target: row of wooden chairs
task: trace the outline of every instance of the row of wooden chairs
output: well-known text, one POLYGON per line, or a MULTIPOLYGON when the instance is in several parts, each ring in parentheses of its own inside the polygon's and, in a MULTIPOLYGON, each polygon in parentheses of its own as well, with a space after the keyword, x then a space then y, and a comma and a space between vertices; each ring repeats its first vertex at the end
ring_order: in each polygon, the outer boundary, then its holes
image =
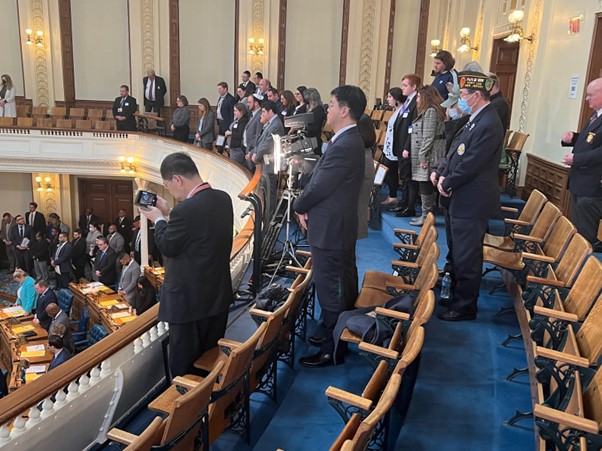
POLYGON ((302 268, 295 268, 298 274, 290 288, 290 295, 284 304, 273 312, 266 312, 255 307, 251 309, 253 317, 258 319, 258 327, 251 337, 242 343, 222 338, 216 347, 203 354, 194 364, 196 368, 211 372, 206 379, 191 374, 174 378, 172 385, 156 399, 149 404, 147 408, 166 416, 165 420, 155 419, 141 435, 137 436, 115 429, 109 433, 109 438, 128 445, 128 449, 151 449, 147 447, 140 447, 143 442, 149 445, 160 445, 167 449, 173 446, 183 449, 207 449, 228 426, 236 424, 246 441, 250 442, 250 414, 249 397, 252 392, 261 392, 276 399, 277 365, 280 354, 289 352, 291 346, 290 342, 295 340, 296 315, 303 311, 302 304, 306 301, 312 278, 311 256, 302 268), (196 393, 196 402, 190 400, 192 393, 196 393))
POLYGON ((102 120, 82 119, 62 119, 44 118, 22 117, 13 118, 11 117, 2 117, 0 120, 0 127, 15 127, 30 128, 35 127, 43 129, 57 128, 62 129, 89 130, 116 130, 116 121, 113 119, 102 120))

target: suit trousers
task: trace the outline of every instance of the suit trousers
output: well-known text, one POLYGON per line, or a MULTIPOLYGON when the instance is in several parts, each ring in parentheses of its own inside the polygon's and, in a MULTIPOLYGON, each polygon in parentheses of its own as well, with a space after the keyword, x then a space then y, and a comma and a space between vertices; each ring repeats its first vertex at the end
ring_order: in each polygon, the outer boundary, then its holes
POLYGON ((17 266, 25 271, 29 274, 33 274, 33 260, 28 250, 20 250, 16 249, 17 266))
POLYGON ((320 338, 327 338, 321 346, 321 353, 332 354, 334 350, 333 332, 340 314, 345 311, 352 309, 358 296, 358 278, 355 260, 355 249, 349 250, 329 250, 311 247, 312 260, 314 272, 313 278, 319 303, 322 311, 321 318, 322 333, 320 338))
POLYGON ((217 345, 218 340, 223 338, 225 333, 228 316, 228 310, 217 315, 201 319, 197 321, 186 323, 169 323, 169 364, 172 378, 176 376, 182 376, 187 373, 194 371, 193 364, 203 353, 217 345))
POLYGON ((17 265, 17 263, 16 252, 14 246, 10 245, 5 245, 7 255, 9 263, 9 269, 11 273, 13 272, 17 265))
POLYGON ((463 314, 476 314, 477 304, 482 276, 483 256, 483 242, 488 223, 488 219, 467 219, 450 216, 452 240, 452 269, 455 280, 455 285, 453 291, 453 297, 452 310, 463 314))
POLYGON ((572 221, 580 234, 593 245, 598 241, 597 237, 597 233, 600 221, 602 218, 602 198, 589 197, 573 195, 572 216, 572 221))

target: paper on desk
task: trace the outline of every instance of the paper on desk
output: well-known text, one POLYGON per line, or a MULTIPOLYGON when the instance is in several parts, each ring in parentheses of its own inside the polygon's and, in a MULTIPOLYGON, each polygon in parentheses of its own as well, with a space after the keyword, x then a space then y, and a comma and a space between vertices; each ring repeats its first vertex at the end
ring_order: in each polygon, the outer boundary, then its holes
POLYGON ((16 334, 21 334, 25 332, 32 331, 36 330, 35 329, 33 325, 26 325, 24 326, 20 326, 12 328, 13 333, 16 334))
POLYGON ((124 303, 119 303, 115 305, 114 304, 114 308, 123 309, 128 309, 129 307, 129 305, 124 303))
POLYGON ((30 345, 26 346, 26 351, 32 352, 35 351, 45 351, 45 345, 41 344, 39 345, 30 345))
POLYGON ((25 383, 30 382, 42 376, 42 374, 36 374, 32 373, 30 374, 26 374, 25 377, 25 383))
POLYGON ((131 315, 130 314, 128 311, 124 311, 122 312, 114 313, 110 315, 112 319, 123 318, 131 315))
POLYGON ((46 366, 44 365, 31 365, 30 367, 25 370, 26 375, 27 374, 32 373, 42 373, 46 372, 46 366))
POLYGON ((136 319, 136 316, 129 316, 125 317, 121 317, 116 320, 116 321, 119 325, 120 323, 122 324, 127 323, 136 319))
POLYGON ((111 300, 101 301, 100 300, 99 304, 104 307, 112 306, 113 305, 118 304, 119 301, 115 299, 109 299, 111 300))
POLYGON ((10 307, 2 309, 2 311, 6 316, 11 317, 16 317, 25 315, 26 313, 22 307, 20 306, 13 306, 15 307, 10 307))
POLYGON ((41 350, 37 351, 24 351, 20 353, 20 358, 25 358, 44 357, 46 353, 45 350, 41 350))

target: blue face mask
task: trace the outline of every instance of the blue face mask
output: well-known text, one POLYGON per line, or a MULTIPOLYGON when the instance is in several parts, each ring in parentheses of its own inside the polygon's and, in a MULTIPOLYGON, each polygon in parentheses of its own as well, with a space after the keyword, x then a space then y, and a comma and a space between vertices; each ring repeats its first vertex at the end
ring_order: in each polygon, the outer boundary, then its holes
POLYGON ((455 120, 459 119, 462 115, 461 113, 457 111, 458 110, 454 108, 450 108, 449 110, 448 108, 448 113, 451 119, 451 120, 455 120))
POLYGON ((468 115, 472 113, 472 106, 468 105, 468 99, 472 97, 474 93, 473 94, 466 98, 460 98, 457 103, 458 107, 464 114, 468 114, 468 115))

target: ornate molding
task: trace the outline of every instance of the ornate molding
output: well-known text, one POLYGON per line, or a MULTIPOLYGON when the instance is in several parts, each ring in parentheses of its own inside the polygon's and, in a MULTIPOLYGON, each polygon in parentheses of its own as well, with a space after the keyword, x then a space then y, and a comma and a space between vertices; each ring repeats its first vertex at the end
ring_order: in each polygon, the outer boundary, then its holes
MULTIPOLYGON (((34 55, 34 66, 36 85, 37 105, 49 107, 49 90, 48 73, 46 47, 49 37, 48 33, 46 33, 46 38, 43 42, 43 46, 35 46, 34 55)), ((42 0, 32 0, 32 11, 33 29, 38 30, 46 30, 44 19, 44 10, 42 0)))
MULTIPOLYGON (((526 127, 528 111, 528 104, 532 71, 535 58, 535 54, 537 47, 533 41, 529 45, 529 51, 527 60, 527 64, 523 87, 519 121, 519 131, 524 132, 526 127)), ((540 29, 542 0, 538 0, 533 12, 533 17, 531 31, 530 35, 537 37, 537 33, 540 29)))
MULTIPOLYGON (((348 51, 349 31, 350 0, 343 0, 343 13, 342 20, 341 43, 341 49, 339 71, 339 85, 344 85, 346 80, 347 64, 348 51)), ((396 0, 392 0, 393 3, 396 0)))
POLYGON ((376 0, 365 0, 363 10, 362 35, 361 42, 360 63, 359 86, 364 92, 367 98, 370 98, 370 88, 371 84, 374 40, 376 16, 376 0))
MULTIPOLYGON (((475 43, 478 43, 478 48, 482 50, 483 44, 482 40, 483 36, 484 24, 484 20, 485 0, 481 0, 479 10, 479 15, 476 26, 475 35, 475 43)), ((473 59, 478 60, 480 56, 478 49, 473 52, 473 59), (478 56, 474 57, 475 53, 478 56)))
POLYGON ((143 64, 145 71, 151 69, 155 69, 154 58, 154 39, 153 0, 143 0, 142 7, 142 30, 143 52, 143 64))
MULTIPOLYGON (((265 38, 264 33, 265 28, 264 21, 265 20, 264 13, 264 0, 253 0, 252 11, 252 23, 253 37, 257 38, 261 37, 265 38)), ((264 61, 262 55, 253 55, 251 59, 251 64, 253 68, 252 72, 264 72, 264 61)), ((266 41, 265 53, 268 53, 269 42, 266 41)), ((267 73, 263 75, 267 78, 267 73)))

